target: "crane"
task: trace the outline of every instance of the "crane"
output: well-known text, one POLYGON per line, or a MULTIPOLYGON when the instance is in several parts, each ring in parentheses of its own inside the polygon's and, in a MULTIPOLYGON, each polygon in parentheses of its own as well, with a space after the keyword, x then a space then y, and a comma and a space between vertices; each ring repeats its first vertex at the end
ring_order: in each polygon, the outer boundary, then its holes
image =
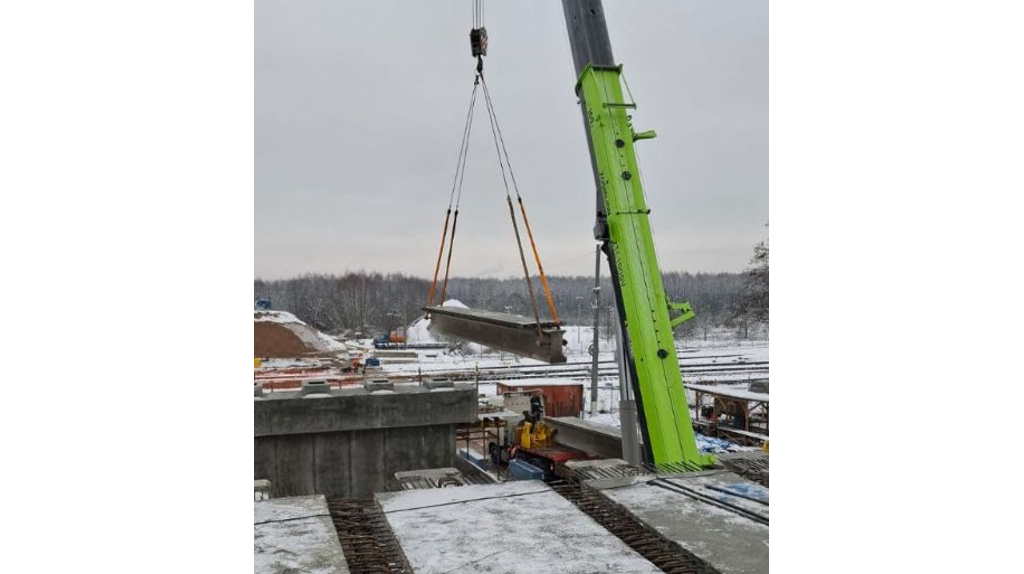
MULTIPOLYGON (((643 450, 640 457, 645 463, 678 465, 694 471, 714 464, 714 457, 701 453, 697 447, 673 336, 673 327, 695 316, 689 303, 669 301, 663 285, 650 223, 651 210, 645 199, 635 144, 657 137, 655 131, 634 131, 629 111, 637 107, 623 77, 623 67, 614 60, 601 0, 562 0, 576 77, 575 88, 583 118, 596 188, 596 222, 593 234, 609 263, 618 314, 623 372, 634 397, 643 450)), ((563 331, 551 302, 552 321, 541 321, 535 300, 533 304, 534 318, 433 305, 451 209, 451 197, 426 311, 443 334, 479 341, 489 346, 554 363, 566 361, 561 351, 563 331)), ((470 36, 479 82, 484 87, 492 128, 496 123, 482 71, 488 33, 474 11, 475 27, 470 36)), ((624 446, 635 440, 636 429, 625 423, 622 429, 624 446)), ((521 241, 519 248, 528 289, 534 298, 521 241)), ((548 288, 535 244, 533 249, 544 288, 548 288)), ((443 301, 449 271, 446 266, 440 300, 443 301)), ((472 124, 470 113, 463 143, 472 124)), ((506 154, 503 141, 498 156, 506 154)), ((494 135, 497 149, 500 127, 494 135)), ((524 207, 523 220, 530 232, 524 207)), ((513 200, 508 196, 510 214, 513 200)), ((452 262, 449 244, 448 265, 452 262)), ((454 243, 455 224, 450 239, 454 243)))
POLYGON ((655 131, 634 131, 628 111, 636 107, 631 94, 628 103, 624 97, 622 67, 614 60, 601 0, 562 0, 577 80, 575 88, 583 118, 597 191, 595 236, 608 260, 623 339, 624 365, 636 399, 645 460, 652 463, 683 463, 689 466, 704 467, 713 463, 713 457, 700 453, 697 447, 673 336, 673 327, 695 316, 689 304, 669 302, 663 286, 650 223, 650 209, 645 200, 635 147, 636 143, 656 137, 655 131))

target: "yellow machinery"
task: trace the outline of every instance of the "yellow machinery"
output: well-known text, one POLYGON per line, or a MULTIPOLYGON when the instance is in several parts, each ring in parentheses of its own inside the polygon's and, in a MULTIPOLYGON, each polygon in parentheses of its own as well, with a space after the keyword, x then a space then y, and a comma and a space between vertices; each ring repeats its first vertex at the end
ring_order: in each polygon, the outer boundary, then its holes
POLYGON ((515 428, 515 444, 525 449, 548 447, 552 445, 553 441, 553 434, 551 428, 542 421, 539 421, 535 424, 525 420, 523 423, 515 428))

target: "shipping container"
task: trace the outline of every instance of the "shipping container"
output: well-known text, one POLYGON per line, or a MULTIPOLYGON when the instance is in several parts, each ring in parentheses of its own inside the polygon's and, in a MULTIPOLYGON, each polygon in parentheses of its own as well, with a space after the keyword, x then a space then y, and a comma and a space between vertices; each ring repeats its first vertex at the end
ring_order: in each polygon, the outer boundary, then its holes
POLYGON ((579 417, 583 410, 584 397, 583 395, 584 387, 583 383, 568 383, 546 384, 540 383, 518 384, 510 381, 509 383, 497 383, 497 393, 503 395, 510 393, 523 393, 540 392, 544 398, 545 408, 545 416, 553 417, 568 416, 579 417))

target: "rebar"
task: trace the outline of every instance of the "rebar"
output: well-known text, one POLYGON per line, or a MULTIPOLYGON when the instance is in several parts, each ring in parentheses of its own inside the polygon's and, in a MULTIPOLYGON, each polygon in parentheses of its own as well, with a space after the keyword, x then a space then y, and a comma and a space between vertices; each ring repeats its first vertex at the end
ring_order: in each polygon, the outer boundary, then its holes
POLYGON ((409 566, 394 535, 375 501, 339 498, 327 498, 327 504, 351 574, 412 574, 412 570, 409 566))

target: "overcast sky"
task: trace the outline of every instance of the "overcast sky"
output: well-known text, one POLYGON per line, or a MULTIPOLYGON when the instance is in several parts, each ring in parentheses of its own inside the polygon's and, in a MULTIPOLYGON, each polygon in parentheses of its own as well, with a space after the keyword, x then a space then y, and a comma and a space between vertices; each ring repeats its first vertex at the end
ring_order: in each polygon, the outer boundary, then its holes
MULTIPOLYGON (((255 277, 270 279, 315 272, 366 270, 431 275, 455 166, 475 65, 469 53, 470 1, 255 0, 255 277)), ((637 130, 656 129, 658 139, 637 143, 662 269, 684 271, 738 271, 747 265, 753 244, 768 236, 768 4, 763 0, 604 0, 613 50, 638 104, 633 123, 637 130)), ((487 1, 486 18, 490 44, 485 73, 546 271, 551 274, 593 274, 594 185, 580 112, 572 89, 575 81, 560 1, 553 0, 487 1)), ((461 276, 517 276, 521 270, 484 107, 478 104, 451 273, 461 276)))

